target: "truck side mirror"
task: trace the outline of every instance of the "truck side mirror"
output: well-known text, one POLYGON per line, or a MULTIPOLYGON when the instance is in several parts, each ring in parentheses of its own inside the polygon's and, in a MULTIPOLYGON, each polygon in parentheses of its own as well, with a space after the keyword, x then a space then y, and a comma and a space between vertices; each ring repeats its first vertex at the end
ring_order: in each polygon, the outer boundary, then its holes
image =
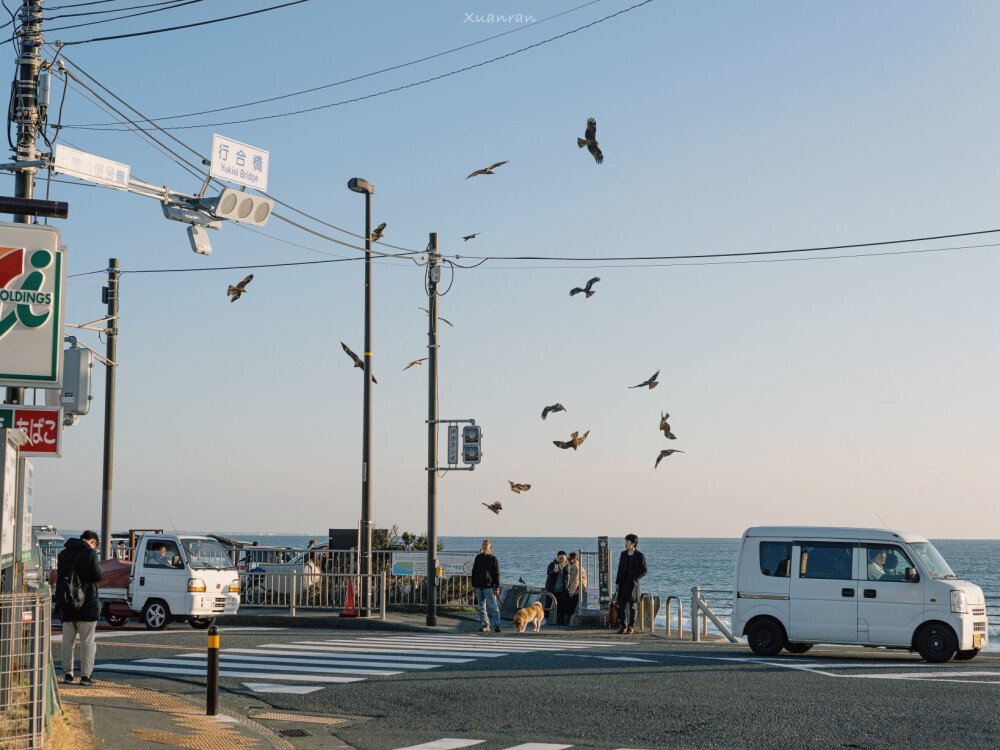
POLYGON ((911 567, 907 567, 905 570, 905 580, 909 582, 917 582, 920 580, 917 571, 911 567))

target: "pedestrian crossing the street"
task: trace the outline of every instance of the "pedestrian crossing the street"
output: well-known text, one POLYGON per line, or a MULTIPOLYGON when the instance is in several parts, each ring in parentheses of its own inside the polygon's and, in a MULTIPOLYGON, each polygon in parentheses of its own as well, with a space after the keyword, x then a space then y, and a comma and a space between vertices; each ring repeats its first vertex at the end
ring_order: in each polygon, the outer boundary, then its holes
MULTIPOLYGON (((576 651, 614 646, 617 642, 537 637, 484 637, 475 635, 402 634, 354 638, 341 637, 291 641, 287 643, 266 643, 250 648, 222 648, 219 654, 219 678, 255 679, 278 685, 285 682, 302 682, 316 684, 342 684, 421 671, 526 653, 576 651)), ((141 658, 126 662, 98 662, 94 668, 101 671, 162 676, 202 676, 206 674, 207 654, 203 651, 192 651, 161 658, 141 658)))

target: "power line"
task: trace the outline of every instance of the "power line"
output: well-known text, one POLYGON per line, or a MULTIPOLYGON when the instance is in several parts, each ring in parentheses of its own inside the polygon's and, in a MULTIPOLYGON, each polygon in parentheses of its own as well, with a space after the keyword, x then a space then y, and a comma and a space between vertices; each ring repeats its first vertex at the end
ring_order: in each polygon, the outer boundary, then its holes
MULTIPOLYGON (((175 4, 189 4, 189 2, 200 2, 203 0, 159 0, 158 2, 148 3, 141 5, 106 10, 82 12, 83 13, 72 13, 52 16, 42 19, 45 21, 50 21, 65 18, 109 14, 144 8, 175 4)), ((49 11, 57 10, 61 8, 49 8, 49 11)))
POLYGON ((177 26, 133 33, 94 38, 86 40, 64 42, 62 45, 66 46, 114 40, 157 34, 203 26, 250 16, 303 3, 310 0, 292 0, 283 4, 235 15, 177 26))
MULTIPOLYGON (((183 114, 157 117, 146 122, 160 122, 215 113, 249 107, 311 93, 342 85, 396 70, 440 57, 494 40, 498 38, 530 28, 597 3, 603 0, 590 0, 589 2, 547 17, 528 25, 521 26, 457 47, 407 62, 331 83, 289 93, 240 104, 183 114)), ((85 123, 66 127, 101 127, 114 125, 117 123, 85 123)))
MULTIPOLYGON (((156 3, 153 5, 163 5, 167 4, 170 7, 160 7, 153 10, 148 10, 137 13, 128 14, 116 17, 57 27, 52 27, 46 28, 46 33, 51 32, 65 30, 118 21, 154 13, 171 10, 185 6, 202 2, 204 0, 170 0, 170 3, 156 3)), ((120 9, 116 10, 99 11, 83 14, 72 14, 65 16, 56 16, 42 20, 49 21, 74 15, 91 15, 97 13, 112 13, 127 9, 120 9)), ((133 6, 136 7, 149 7, 147 6, 133 6)))
MULTIPOLYGON (((293 116, 358 102, 412 88, 485 66, 555 41, 609 20, 615 17, 649 4, 655 0, 645 0, 641 2, 592 22, 563 33, 494 58, 429 78, 362 96, 322 105, 282 113, 235 120, 195 125, 175 126, 165 129, 170 130, 195 129, 247 123, 293 116)), ((122 131, 118 128, 76 126, 65 126, 83 130, 122 131)))

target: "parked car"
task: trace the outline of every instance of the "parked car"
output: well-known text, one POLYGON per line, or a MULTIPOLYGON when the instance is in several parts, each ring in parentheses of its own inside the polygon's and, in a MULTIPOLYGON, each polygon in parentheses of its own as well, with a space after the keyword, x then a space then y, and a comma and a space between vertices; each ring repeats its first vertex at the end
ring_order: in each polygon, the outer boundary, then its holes
MULTIPOLYGON (((327 543, 309 548, 282 562, 260 562, 252 568, 247 566, 245 580, 242 586, 244 602, 255 606, 277 602, 290 596, 294 580, 297 592, 316 590, 322 583, 327 561, 327 543)), ((267 548, 249 548, 248 550, 267 548)))
POLYGON ((304 551, 300 548, 279 546, 248 546, 242 548, 239 553, 239 561, 236 567, 241 571, 252 571, 261 566, 270 565, 280 565, 290 562, 304 551))

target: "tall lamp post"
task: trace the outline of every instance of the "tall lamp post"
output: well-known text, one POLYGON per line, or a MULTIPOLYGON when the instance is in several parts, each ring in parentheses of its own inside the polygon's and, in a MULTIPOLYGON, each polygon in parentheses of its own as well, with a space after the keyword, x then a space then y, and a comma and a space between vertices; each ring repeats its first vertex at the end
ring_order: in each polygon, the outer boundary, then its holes
POLYGON ((365 194, 365 295, 364 360, 363 423, 361 532, 359 556, 361 578, 359 616, 369 615, 371 582, 369 576, 371 572, 371 451, 371 368, 372 353, 371 332, 371 231, 371 199, 375 188, 363 178, 351 178, 348 183, 348 187, 351 191, 365 194))

